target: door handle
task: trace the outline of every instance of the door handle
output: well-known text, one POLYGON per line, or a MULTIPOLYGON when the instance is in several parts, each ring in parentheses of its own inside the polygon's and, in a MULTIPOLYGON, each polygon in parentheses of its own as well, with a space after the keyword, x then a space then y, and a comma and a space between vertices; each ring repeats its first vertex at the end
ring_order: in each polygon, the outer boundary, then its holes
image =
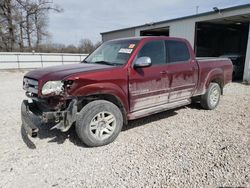
POLYGON ((167 74, 167 71, 161 71, 160 74, 167 74))

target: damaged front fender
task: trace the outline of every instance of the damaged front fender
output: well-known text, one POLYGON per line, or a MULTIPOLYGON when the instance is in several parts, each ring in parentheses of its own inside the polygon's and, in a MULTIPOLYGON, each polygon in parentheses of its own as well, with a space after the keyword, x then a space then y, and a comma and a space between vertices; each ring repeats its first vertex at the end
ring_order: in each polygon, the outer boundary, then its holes
POLYGON ((63 132, 64 132, 68 131, 73 124, 76 120, 77 112, 77 99, 73 99, 70 103, 68 107, 65 111, 55 112, 51 112, 43 113, 43 121, 46 122, 46 121, 48 122, 52 119, 50 118, 54 119, 57 124, 53 127, 50 129, 59 129, 63 132))

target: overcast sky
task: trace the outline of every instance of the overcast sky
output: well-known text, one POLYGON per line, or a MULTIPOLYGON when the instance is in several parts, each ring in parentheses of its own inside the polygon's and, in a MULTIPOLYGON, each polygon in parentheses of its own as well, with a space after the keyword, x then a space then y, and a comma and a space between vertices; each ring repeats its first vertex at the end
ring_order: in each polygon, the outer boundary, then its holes
POLYGON ((199 13, 211 11, 213 7, 223 8, 233 6, 249 3, 249 0, 53 0, 55 4, 57 4, 65 10, 61 13, 50 13, 49 20, 49 26, 48 30, 51 35, 51 41, 55 43, 71 44, 78 45, 80 38, 88 38, 95 42, 102 40, 100 34, 102 32, 134 26, 152 22, 159 21, 195 14, 196 10, 196 6, 199 6, 199 13))

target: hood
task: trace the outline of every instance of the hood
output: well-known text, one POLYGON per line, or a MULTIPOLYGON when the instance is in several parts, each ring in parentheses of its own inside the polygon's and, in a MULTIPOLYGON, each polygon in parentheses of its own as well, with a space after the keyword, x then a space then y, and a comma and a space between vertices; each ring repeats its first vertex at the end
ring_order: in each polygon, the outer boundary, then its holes
POLYGON ((26 77, 33 78, 33 79, 46 81, 49 80, 62 80, 66 77, 74 74, 79 73, 85 72, 98 70, 103 69, 112 68, 112 66, 106 65, 95 64, 79 63, 81 64, 62 65, 58 66, 54 66, 43 68, 37 69, 29 72, 24 76, 26 77))

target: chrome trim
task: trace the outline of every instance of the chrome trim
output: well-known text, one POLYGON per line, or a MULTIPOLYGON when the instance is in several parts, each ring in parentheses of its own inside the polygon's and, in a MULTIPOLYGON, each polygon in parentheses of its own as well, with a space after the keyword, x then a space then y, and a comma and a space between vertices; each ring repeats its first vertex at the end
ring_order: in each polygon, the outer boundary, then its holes
POLYGON ((39 81, 28 78, 24 78, 23 81, 23 89, 29 92, 33 93, 38 94, 38 82, 39 81))

